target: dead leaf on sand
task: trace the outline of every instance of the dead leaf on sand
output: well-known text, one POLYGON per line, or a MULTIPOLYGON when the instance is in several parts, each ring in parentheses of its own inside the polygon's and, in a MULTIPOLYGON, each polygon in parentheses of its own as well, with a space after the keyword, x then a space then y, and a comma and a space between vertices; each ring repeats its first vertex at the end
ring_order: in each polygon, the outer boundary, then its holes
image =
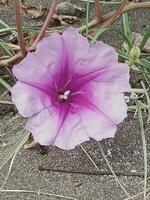
POLYGON ((36 18, 40 17, 44 15, 45 11, 46 8, 44 8, 40 5, 38 6, 28 5, 24 5, 21 0, 20 3, 21 12, 26 15, 26 13, 28 17, 32 18, 36 18))

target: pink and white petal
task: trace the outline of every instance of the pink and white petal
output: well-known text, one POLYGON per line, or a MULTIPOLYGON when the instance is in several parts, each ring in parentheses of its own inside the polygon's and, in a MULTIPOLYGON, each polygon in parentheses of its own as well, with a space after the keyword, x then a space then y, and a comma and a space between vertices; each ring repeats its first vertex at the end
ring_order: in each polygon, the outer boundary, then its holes
POLYGON ((102 113, 98 112, 95 112, 91 110, 87 110, 83 111, 79 113, 79 114, 81 118, 81 122, 84 129, 89 137, 95 139, 97 141, 99 141, 106 138, 114 137, 117 128, 116 126, 112 121, 105 117, 102 113))
POLYGON ((48 70, 49 72, 53 74, 54 73, 62 66, 63 54, 64 49, 63 44, 62 36, 60 34, 56 33, 55 33, 50 36, 46 37, 39 42, 36 49, 36 52, 35 52, 38 57, 41 58, 42 62, 48 70))
POLYGON ((74 149, 75 147, 76 146, 86 141, 90 140, 89 136, 86 133, 81 123, 81 119, 80 119, 79 115, 75 114, 70 114, 66 120, 63 126, 54 143, 57 146, 62 149, 68 150, 70 149, 74 149))
POLYGON ((55 110, 53 109, 47 109, 43 110, 38 114, 31 118, 27 123, 25 127, 26 129, 32 133, 35 142, 36 142, 42 145, 49 145, 53 143, 56 136, 57 131, 58 127, 59 119, 57 114, 55 110))
POLYGON ((27 57, 18 64, 13 67, 13 73, 18 80, 28 83, 37 84, 42 84, 47 86, 49 83, 51 79, 51 78, 46 67, 45 67, 43 63, 40 59, 35 52, 31 52, 33 53, 28 53, 27 57))
POLYGON ((26 129, 30 131, 33 135, 34 139, 34 141, 39 143, 42 145, 48 145, 53 144, 57 146, 62 149, 67 150, 72 149, 77 145, 85 141, 89 140, 89 138, 85 133, 81 126, 79 117, 77 116, 72 115, 68 115, 62 126, 58 134, 58 132, 60 121, 57 111, 56 112, 54 108, 53 110, 49 111, 50 110, 44 110, 30 120, 29 121, 26 125, 26 129))
POLYGON ((120 64, 113 65, 110 67, 95 79, 93 83, 98 87, 99 91, 99 93, 115 93, 126 92, 131 91, 131 87, 129 83, 129 77, 130 79, 129 73, 129 69, 128 65, 120 63, 120 64))
POLYGON ((114 64, 118 63, 118 55, 114 48, 102 42, 98 42, 95 44, 90 46, 90 45, 87 39, 80 34, 79 34, 78 30, 71 28, 70 28, 65 31, 64 32, 62 36, 64 40, 64 46, 67 53, 67 58, 68 56, 69 61, 72 65, 74 70, 79 71, 84 73, 86 71, 87 72, 100 69, 106 68, 114 64))
POLYGON ((118 55, 114 48, 106 44, 101 41, 98 41, 97 43, 90 46, 89 51, 84 62, 83 62, 81 67, 85 67, 91 70, 94 70, 101 69, 109 67, 114 64, 117 64, 118 62, 118 55))
POLYGON ((21 82, 18 82, 12 87, 11 92, 12 96, 12 100, 16 106, 20 114, 24 117, 28 117, 33 115, 37 113, 42 109, 51 105, 51 100, 49 96, 41 91, 31 86, 21 82))
POLYGON ((123 93, 107 94, 109 93, 102 94, 95 90, 94 93, 93 103, 98 107, 101 112, 102 112, 111 120, 116 124, 118 124, 124 120, 127 116, 127 103, 126 105, 124 95, 123 93))
POLYGON ((86 57, 87 53, 88 53, 89 49, 90 46, 86 37, 84 37, 80 34, 79 33, 77 29, 73 28, 68 28, 70 29, 65 30, 62 35, 64 44, 64 46, 67 57, 68 62, 71 67, 72 65, 72 68, 76 67, 81 64, 86 57))
POLYGON ((13 73, 16 77, 18 79, 21 81, 33 83, 41 83, 45 85, 48 85, 51 79, 53 74, 55 74, 61 65, 63 56, 62 51, 63 53, 63 48, 62 37, 58 34, 56 33, 48 37, 41 40, 37 46, 36 52, 28 53, 27 57, 22 60, 19 64, 15 65, 13 69, 13 73))

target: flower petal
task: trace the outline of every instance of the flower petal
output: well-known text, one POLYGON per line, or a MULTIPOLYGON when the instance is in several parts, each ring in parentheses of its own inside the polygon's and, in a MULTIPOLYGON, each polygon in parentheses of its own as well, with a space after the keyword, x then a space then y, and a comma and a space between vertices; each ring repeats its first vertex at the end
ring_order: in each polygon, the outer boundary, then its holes
POLYGON ((97 43, 90 46, 88 53, 86 56, 86 58, 82 65, 87 68, 87 67, 91 70, 93 70, 100 69, 105 67, 106 68, 114 64, 118 63, 118 55, 114 48, 106 44, 101 41, 98 41, 97 43))
POLYGON ((19 82, 17 82, 13 87, 11 90, 12 98, 12 100, 15 104, 20 114, 24 117, 28 117, 33 115, 37 113, 42 109, 51 105, 51 101, 49 96, 39 90, 38 89, 26 84, 19 82))
POLYGON ((42 61, 44 65, 48 68, 49 72, 53 73, 57 72, 55 71, 61 68, 59 67, 62 67, 63 54, 64 48, 61 34, 55 33, 50 36, 43 38, 38 44, 36 49, 36 53, 39 58, 42 58, 42 61))
POLYGON ((97 105, 97 106, 101 112, 105 113, 106 116, 116 124, 118 124, 124 120, 127 116, 127 103, 126 105, 124 95, 123 93, 119 93, 111 94, 105 93, 101 94, 98 90, 99 87, 95 88, 96 89, 92 92, 94 93, 93 103, 97 105))
POLYGON ((81 116, 81 121, 82 125, 88 136, 98 141, 106 138, 113 137, 114 137, 116 130, 116 125, 99 112, 95 112, 89 109, 90 110, 82 110, 82 112, 79 112, 80 118, 81 116))
POLYGON ((96 87, 98 87, 99 91, 99 93, 103 94, 108 93, 118 93, 127 92, 131 90, 131 87, 129 83, 129 77, 130 79, 129 72, 129 68, 127 64, 123 64, 122 63, 114 65, 113 65, 110 67, 105 71, 100 74, 94 81, 96 83, 96 87))
POLYGON ((72 67, 74 69, 76 67, 80 64, 81 64, 84 59, 85 59, 87 54, 89 50, 90 45, 89 44, 87 39, 80 34, 79 34, 78 30, 73 28, 68 28, 70 29, 65 30, 62 35, 64 43, 64 47, 66 52, 68 62, 71 68, 72 67))
POLYGON ((85 133, 80 123, 80 121, 79 117, 74 114, 69 114, 63 124, 60 130, 59 130, 59 134, 57 134, 59 128, 60 120, 59 116, 55 109, 54 109, 50 111, 48 110, 44 110, 30 120, 29 121, 26 126, 26 129, 32 132, 35 142, 37 142, 41 144, 42 145, 48 145, 53 144, 59 147, 60 148, 67 150, 72 149, 77 145, 85 141, 89 140, 89 138, 85 133))
POLYGON ((48 37, 41 40, 37 46, 36 52, 28 53, 27 57, 22 60, 19 64, 15 65, 13 69, 13 73, 16 77, 18 79, 25 82, 38 84, 37 83, 48 85, 52 78, 52 76, 59 68, 61 64, 62 54, 62 40, 60 35, 58 34, 52 34, 54 35, 48 37))

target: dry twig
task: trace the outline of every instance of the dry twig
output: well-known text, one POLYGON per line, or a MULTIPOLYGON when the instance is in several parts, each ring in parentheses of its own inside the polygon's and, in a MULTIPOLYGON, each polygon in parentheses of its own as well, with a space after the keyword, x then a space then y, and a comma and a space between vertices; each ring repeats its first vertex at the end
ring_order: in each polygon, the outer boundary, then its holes
POLYGON ((20 7, 20 1, 18 0, 14 0, 15 13, 16 23, 17 31, 18 35, 18 39, 20 47, 21 52, 23 57, 27 56, 26 55, 26 51, 24 39, 22 27, 21 22, 20 7))

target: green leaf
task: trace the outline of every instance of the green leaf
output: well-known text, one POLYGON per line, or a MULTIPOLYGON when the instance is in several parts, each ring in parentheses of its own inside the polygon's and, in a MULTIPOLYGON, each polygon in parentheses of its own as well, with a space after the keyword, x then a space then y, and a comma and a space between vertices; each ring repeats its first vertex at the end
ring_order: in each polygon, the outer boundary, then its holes
POLYGON ((141 52, 144 47, 146 43, 150 37, 150 29, 147 31, 146 32, 141 42, 140 47, 140 51, 141 49, 141 52))
POLYGON ((143 148, 144 165, 144 200, 146 199, 147 181, 148 175, 148 170, 147 155, 147 147, 145 135, 144 126, 142 114, 140 104, 140 102, 137 102, 138 114, 139 120, 141 131, 142 144, 143 148))
MULTIPOLYGON (((129 14, 125 13, 123 15, 123 26, 124 34, 128 39, 129 40, 131 45, 133 46, 132 41, 132 33, 130 29, 128 17, 128 15, 129 14)), ((128 49, 130 50, 131 48, 132 47, 128 45, 128 49)))
POLYGON ((109 169, 113 175, 117 184, 118 184, 126 195, 126 196, 130 198, 130 196, 128 192, 126 190, 121 182, 116 175, 113 169, 106 156, 99 142, 98 141, 98 145, 101 151, 103 157, 105 161, 106 162, 109 169))
POLYGON ((0 38, 0 48, 4 50, 6 53, 7 54, 10 56, 11 56, 15 55, 13 51, 12 52, 11 48, 8 47, 6 43, 2 40, 0 38))
POLYGON ((30 134, 29 133, 25 133, 19 137, 18 140, 14 146, 8 153, 9 154, 6 154, 2 160, 0 162, 0 170, 2 170, 2 169, 7 162, 12 158, 15 153, 17 153, 28 139, 30 134))
POLYGON ((0 77, 0 82, 6 89, 10 90, 11 88, 11 87, 5 80, 0 77))
POLYGON ((0 19, 0 24, 4 26, 5 28, 9 29, 10 33, 11 32, 16 36, 17 36, 17 32, 13 30, 15 29, 14 28, 12 29, 11 27, 1 20, 0 19))

